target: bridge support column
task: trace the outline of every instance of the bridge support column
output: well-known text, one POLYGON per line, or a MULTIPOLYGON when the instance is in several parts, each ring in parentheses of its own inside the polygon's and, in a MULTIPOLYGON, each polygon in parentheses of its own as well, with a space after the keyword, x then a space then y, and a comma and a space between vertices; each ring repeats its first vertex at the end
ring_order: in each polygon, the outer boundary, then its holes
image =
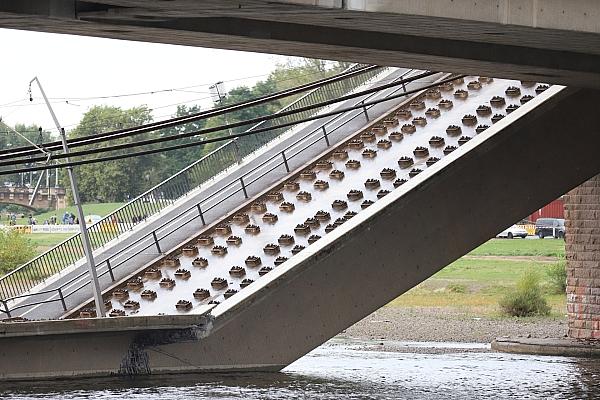
POLYGON ((574 189, 566 196, 565 204, 567 232, 566 239, 568 336, 572 338, 589 339, 600 339, 600 174, 574 189))

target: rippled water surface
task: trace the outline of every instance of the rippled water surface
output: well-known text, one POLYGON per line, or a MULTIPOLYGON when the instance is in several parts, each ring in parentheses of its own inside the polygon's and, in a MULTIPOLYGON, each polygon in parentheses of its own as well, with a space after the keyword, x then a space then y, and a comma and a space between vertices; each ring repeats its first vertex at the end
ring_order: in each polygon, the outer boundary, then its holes
MULTIPOLYGON (((451 344, 437 346, 444 354, 430 354, 403 352, 384 352, 369 350, 377 346, 366 346, 362 343, 334 340, 322 346, 286 368, 283 372, 274 374, 188 375, 181 377, 150 377, 133 381, 112 379, 54 383, 38 383, 8 387, 4 385, 0 390, 0 399, 89 399, 93 400, 136 399, 164 400, 179 399, 426 399, 545 399, 549 398, 564 399, 600 398, 600 361, 559 357, 542 357, 483 352, 463 352, 462 348, 477 350, 479 345, 470 346, 451 344)), ((406 347, 397 342, 396 348, 406 347)))

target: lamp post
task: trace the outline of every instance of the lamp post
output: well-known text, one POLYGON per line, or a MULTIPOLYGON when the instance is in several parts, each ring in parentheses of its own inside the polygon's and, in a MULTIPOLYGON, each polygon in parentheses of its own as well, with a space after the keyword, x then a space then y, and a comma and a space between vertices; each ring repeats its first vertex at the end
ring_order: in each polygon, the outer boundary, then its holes
MULTIPOLYGON (((70 181, 73 198, 77 211, 81 233, 83 241, 85 256, 87 260, 88 267, 96 309, 97 316, 105 317, 104 303, 102 297, 92 250, 90 239, 86 227, 85 219, 80 199, 76 177, 71 166, 66 168, 70 181)), ((46 95, 38 78, 34 77, 29 84, 30 101, 32 101, 31 92, 31 85, 35 82, 38 86, 61 138, 63 150, 64 154, 69 154, 69 149, 64 128, 61 127, 46 95)), ((64 162, 69 163, 69 158, 67 157, 64 162)))
MULTIPOLYGON (((224 83, 220 81, 208 87, 214 105, 221 105, 226 95, 226 91, 224 83)), ((241 163, 242 160, 238 143, 237 138, 233 138, 233 143, 236 157, 238 164, 241 163)), ((227 114, 223 114, 225 124, 229 125, 227 114)), ((228 127, 228 133, 230 137, 233 134, 232 129, 228 127)))

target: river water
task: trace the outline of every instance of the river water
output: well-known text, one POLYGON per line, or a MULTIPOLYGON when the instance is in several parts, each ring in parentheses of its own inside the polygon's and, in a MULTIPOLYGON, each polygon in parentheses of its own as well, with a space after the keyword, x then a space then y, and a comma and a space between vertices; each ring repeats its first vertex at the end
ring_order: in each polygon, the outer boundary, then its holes
POLYGON ((281 373, 265 374, 203 375, 189 375, 177 377, 150 377, 133 381, 124 381, 116 379, 86 380, 71 382, 22 384, 15 386, 0 385, 0 399, 80 399, 99 400, 126 399, 171 400, 204 399, 403 399, 585 399, 600 398, 600 360, 514 355, 489 352, 486 345, 468 344, 414 344, 386 342, 384 346, 375 342, 360 342, 336 339, 323 345, 286 368, 281 373), (391 348, 401 351, 379 351, 391 348))

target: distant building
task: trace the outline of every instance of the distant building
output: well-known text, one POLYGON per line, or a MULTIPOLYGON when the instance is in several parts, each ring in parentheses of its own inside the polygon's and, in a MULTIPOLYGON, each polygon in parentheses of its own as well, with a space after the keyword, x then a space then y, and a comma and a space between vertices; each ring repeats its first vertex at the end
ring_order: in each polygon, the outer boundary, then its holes
POLYGON ((562 195, 560 198, 553 201, 547 205, 531 214, 527 219, 532 222, 534 222, 540 218, 564 218, 564 203, 562 195))

